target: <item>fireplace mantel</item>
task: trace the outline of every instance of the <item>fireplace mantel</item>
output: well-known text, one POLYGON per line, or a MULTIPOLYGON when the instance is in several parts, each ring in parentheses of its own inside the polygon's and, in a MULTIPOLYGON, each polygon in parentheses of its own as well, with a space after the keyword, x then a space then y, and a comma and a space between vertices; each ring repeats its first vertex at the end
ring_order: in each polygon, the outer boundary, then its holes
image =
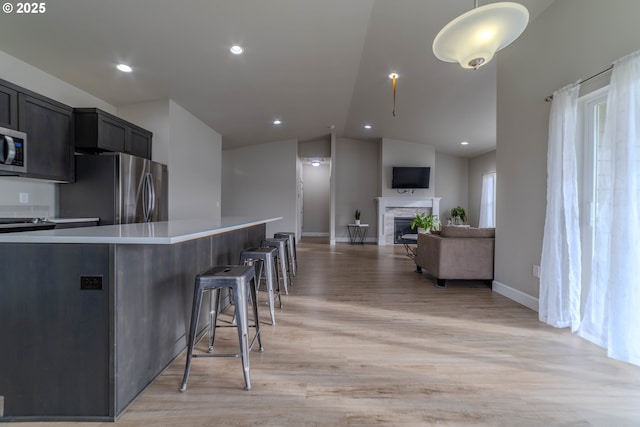
POLYGON ((378 245, 382 245, 391 244, 386 237, 389 231, 385 229, 385 224, 384 217, 387 210, 395 208, 431 208, 431 212, 432 212, 439 216, 439 205, 441 198, 439 197, 422 198, 404 197, 380 197, 376 198, 378 206, 378 245))

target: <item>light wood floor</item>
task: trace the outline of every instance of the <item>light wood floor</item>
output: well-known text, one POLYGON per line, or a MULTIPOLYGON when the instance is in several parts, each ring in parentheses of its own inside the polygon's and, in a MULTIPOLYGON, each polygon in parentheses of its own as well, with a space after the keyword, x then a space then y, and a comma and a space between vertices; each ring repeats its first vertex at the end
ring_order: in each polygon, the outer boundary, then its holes
MULTIPOLYGON (((239 359, 195 359, 186 393, 178 392, 184 365, 184 355, 180 356, 134 403, 115 424, 119 426, 235 426, 258 425, 283 426, 456 425, 503 426, 640 426, 640 368, 607 358, 605 351, 565 331, 540 324, 536 313, 492 291, 481 283, 455 282, 446 289, 436 289, 427 277, 416 273, 414 264, 405 256, 402 246, 342 245, 331 247, 322 239, 303 239, 299 246, 299 271, 289 295, 283 298, 284 309, 277 312, 277 326, 269 326, 266 306, 261 306, 265 353, 251 353, 252 391, 244 390, 239 359)), ((216 342, 235 345, 234 329, 219 331, 216 342)), ((23 423, 19 426, 59 426, 64 423, 23 423)), ((83 423, 74 425, 96 426, 113 424, 83 423)))

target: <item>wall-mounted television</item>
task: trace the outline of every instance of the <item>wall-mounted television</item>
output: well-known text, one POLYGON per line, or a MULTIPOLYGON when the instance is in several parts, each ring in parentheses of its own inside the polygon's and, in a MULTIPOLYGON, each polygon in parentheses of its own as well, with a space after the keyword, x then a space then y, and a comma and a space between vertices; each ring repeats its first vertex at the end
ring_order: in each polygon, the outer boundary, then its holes
POLYGON ((403 189, 425 188, 429 188, 430 167, 392 167, 392 188, 403 189))

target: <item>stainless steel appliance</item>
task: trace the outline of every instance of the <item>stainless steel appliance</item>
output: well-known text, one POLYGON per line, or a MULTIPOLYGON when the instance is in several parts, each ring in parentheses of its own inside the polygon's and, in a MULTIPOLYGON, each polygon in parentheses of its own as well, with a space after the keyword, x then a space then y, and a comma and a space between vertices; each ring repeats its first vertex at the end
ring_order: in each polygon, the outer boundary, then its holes
POLYGON ((5 175, 16 175, 19 173, 27 173, 27 135, 23 132, 0 127, 0 174, 5 175))
POLYGON ((87 155, 77 154, 75 158, 76 182, 58 185, 59 207, 59 217, 98 217, 100 225, 120 224, 168 220, 168 173, 167 166, 150 160, 122 153, 104 153, 87 155))
POLYGON ((56 224, 43 218, 0 218, 0 233, 5 233, 27 231, 33 231, 51 229, 55 228, 56 224))

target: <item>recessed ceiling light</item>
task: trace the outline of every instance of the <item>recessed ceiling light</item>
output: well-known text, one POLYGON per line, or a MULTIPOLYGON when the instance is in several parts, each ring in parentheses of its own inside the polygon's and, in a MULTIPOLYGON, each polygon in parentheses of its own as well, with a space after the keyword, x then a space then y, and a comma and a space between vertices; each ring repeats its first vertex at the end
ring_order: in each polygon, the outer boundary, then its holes
POLYGON ((276 119, 276 120, 273 121, 273 124, 276 125, 280 125, 282 123, 281 120, 276 119))
POLYGON ((235 45, 230 48, 231 53, 236 54, 234 55, 239 55, 243 53, 243 49, 242 47, 238 45, 235 45))
POLYGON ((371 129, 372 127, 371 125, 367 124, 363 126, 365 127, 363 128, 367 129, 371 129))
POLYGON ((465 141, 461 142, 461 145, 469 145, 469 142, 465 141))
POLYGON ((312 161, 311 164, 313 167, 318 167, 320 166, 320 162, 318 161, 312 161))
POLYGON ((396 73, 392 73, 387 76, 391 79, 395 79, 394 78, 396 79, 400 76, 396 73))
POLYGON ((132 68, 128 65, 124 64, 118 64, 117 67, 117 69, 123 72, 132 72, 132 68))

